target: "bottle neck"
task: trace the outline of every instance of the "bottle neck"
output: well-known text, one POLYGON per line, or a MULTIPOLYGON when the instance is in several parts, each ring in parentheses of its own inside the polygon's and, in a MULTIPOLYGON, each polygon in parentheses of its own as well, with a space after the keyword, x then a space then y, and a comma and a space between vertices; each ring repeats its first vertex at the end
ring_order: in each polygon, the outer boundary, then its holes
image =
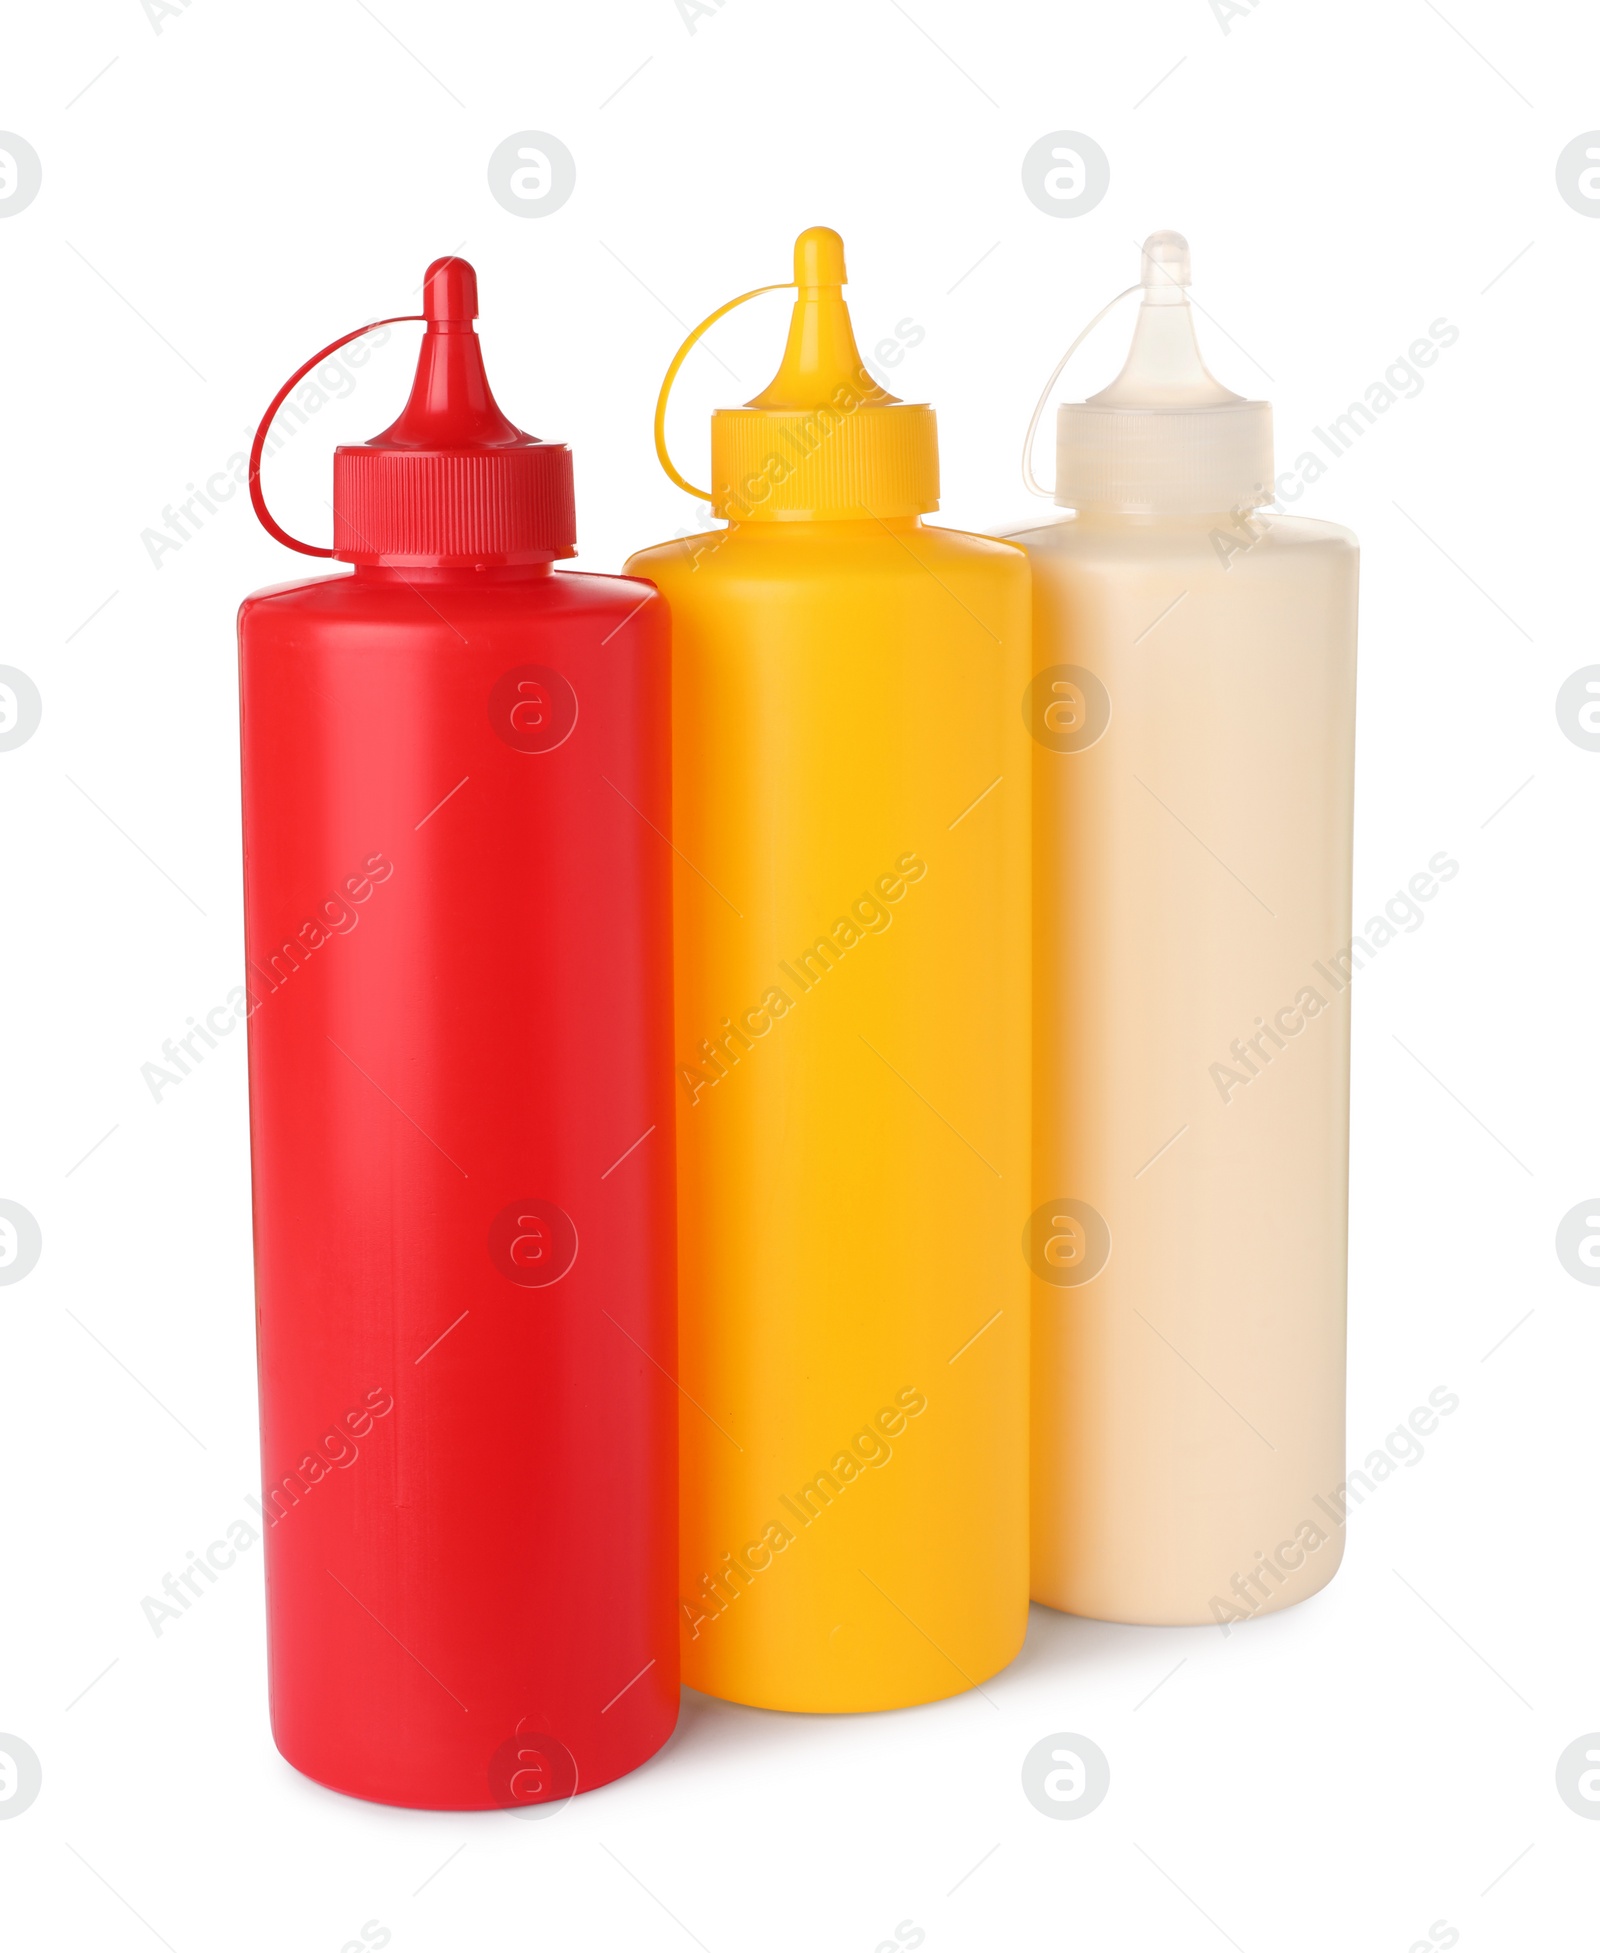
POLYGON ((1074 510, 1070 508, 1058 508, 1059 518, 1077 527, 1118 532, 1157 528, 1205 533, 1220 525, 1235 525, 1243 517, 1258 520, 1275 512, 1271 505, 1251 502, 1236 509, 1221 509, 1211 512, 1139 512, 1099 509, 1074 510))
POLYGON ((839 518, 821 518, 803 514, 772 516, 741 521, 729 518, 726 534, 763 537, 781 534, 819 539, 835 536, 857 540, 874 532, 901 535, 914 533, 924 527, 923 517, 919 514, 878 517, 870 514, 839 518))
POLYGON ((458 567, 424 567, 357 564, 354 569, 355 578, 361 582, 397 585, 450 584, 470 583, 474 587, 516 585, 545 580, 552 576, 554 556, 525 564, 458 567))

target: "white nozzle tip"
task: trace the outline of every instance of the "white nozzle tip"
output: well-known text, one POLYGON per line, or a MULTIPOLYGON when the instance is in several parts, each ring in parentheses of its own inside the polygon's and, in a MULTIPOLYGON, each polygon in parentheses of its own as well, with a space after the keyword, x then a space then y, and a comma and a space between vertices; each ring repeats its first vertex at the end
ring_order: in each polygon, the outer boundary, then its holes
POLYGON ((1191 282, 1189 246, 1186 239, 1177 231, 1165 230, 1151 234, 1142 245, 1142 269, 1141 282, 1146 292, 1175 293, 1188 287, 1191 282))

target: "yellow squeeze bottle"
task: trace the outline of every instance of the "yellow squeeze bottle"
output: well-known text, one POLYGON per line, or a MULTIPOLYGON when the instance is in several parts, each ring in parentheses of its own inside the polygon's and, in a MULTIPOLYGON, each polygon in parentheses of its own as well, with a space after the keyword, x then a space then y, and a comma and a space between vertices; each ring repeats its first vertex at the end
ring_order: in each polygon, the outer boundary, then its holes
POLYGON ((666 471, 729 526, 635 554, 627 568, 665 593, 673 620, 675 936, 681 1322, 681 1587, 685 1681, 719 1698, 794 1711, 873 1711, 941 1698, 985 1680, 1018 1651, 1027 1613, 1028 1272, 1019 1243, 1029 1197, 1030 749, 1018 704, 1028 678, 1030 602, 1027 562, 1015 546, 922 525, 939 500, 936 426, 930 407, 896 401, 864 370, 843 298, 843 241, 817 227, 796 241, 793 318, 779 375, 754 401, 712 416, 713 494, 691 488, 669 461, 663 434, 666 394, 701 325, 670 366, 657 412, 657 445, 666 471))

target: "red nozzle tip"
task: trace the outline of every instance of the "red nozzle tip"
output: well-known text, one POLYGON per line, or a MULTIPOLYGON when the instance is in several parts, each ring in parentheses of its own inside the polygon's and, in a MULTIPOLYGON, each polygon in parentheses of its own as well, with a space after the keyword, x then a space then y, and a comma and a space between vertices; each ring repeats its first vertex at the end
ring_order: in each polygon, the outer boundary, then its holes
POLYGON ((424 279, 424 315, 430 326, 447 323, 470 324, 478 315, 478 297, 475 271, 467 261, 458 257, 447 257, 436 260, 429 266, 424 279))

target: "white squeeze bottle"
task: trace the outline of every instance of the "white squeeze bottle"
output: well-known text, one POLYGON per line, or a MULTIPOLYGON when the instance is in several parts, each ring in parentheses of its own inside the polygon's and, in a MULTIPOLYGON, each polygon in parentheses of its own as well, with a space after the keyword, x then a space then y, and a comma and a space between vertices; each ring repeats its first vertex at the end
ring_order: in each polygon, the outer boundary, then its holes
POLYGON ((1330 1580, 1342 1556, 1352 816, 1357 566, 1356 539, 1333 524, 1263 510, 1274 499, 1271 408, 1221 387, 1201 362, 1188 298, 1189 252, 1183 237, 1164 231, 1146 240, 1134 343, 1119 378, 1091 400, 1059 408, 1054 501, 1073 513, 1017 534, 1034 568, 1034 674, 1022 707, 1035 738, 1035 1184, 1023 1248, 1033 1268, 1032 1595, 1082 1616, 1146 1623, 1232 1623, 1307 1597, 1330 1580))

